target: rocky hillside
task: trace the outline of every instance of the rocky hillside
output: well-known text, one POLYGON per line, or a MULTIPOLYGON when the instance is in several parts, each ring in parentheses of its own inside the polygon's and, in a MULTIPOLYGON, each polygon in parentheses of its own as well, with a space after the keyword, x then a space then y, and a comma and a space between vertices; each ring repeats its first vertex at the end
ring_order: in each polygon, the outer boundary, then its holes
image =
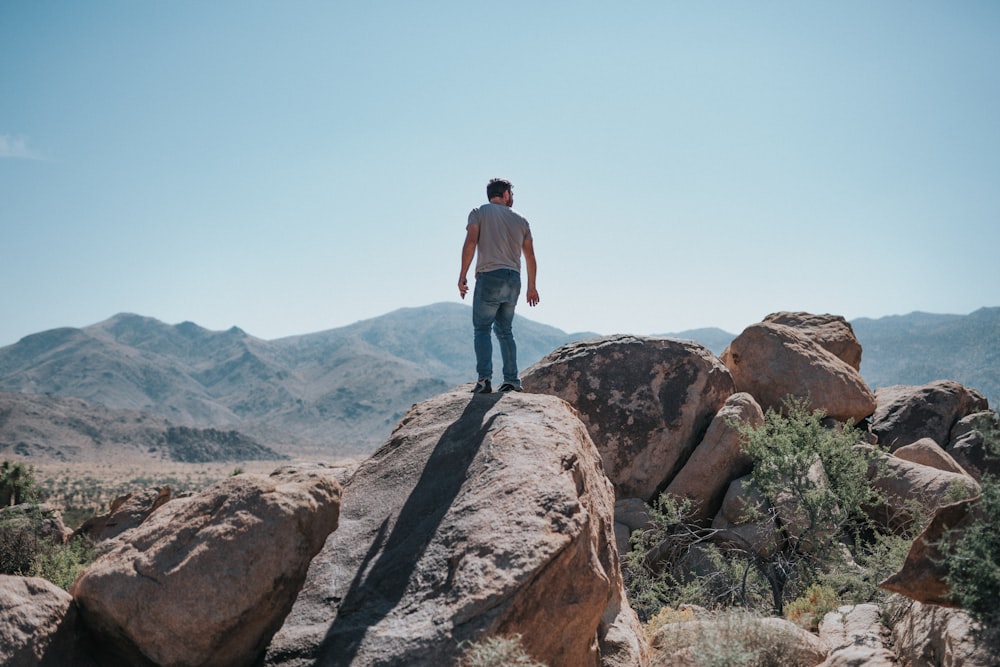
MULTIPOLYGON (((468 305, 445 303, 404 309, 345 327, 270 341, 258 339, 235 327, 225 331, 210 331, 189 322, 171 326, 152 318, 122 314, 90 327, 56 329, 29 336, 0 350, 0 391, 77 398, 108 409, 139 411, 170 420, 171 425, 248 434, 253 440, 282 453, 300 455, 353 455, 370 452, 387 437, 408 406, 471 380, 474 363, 468 305)), ((914 314, 852 323, 865 352, 860 372, 872 387, 950 379, 978 389, 996 406, 1000 391, 1000 308, 985 308, 967 316, 914 314)), ((559 346, 594 335, 572 334, 519 317, 514 321, 523 370, 559 346)), ((719 329, 699 329, 663 335, 697 341, 719 356, 735 336, 719 329)), ((64 448, 50 440, 39 440, 31 455, 74 459, 77 444, 64 448)), ((24 439, 0 421, 0 447, 12 448, 24 439)), ((34 429, 41 433, 50 427, 44 410, 36 410, 34 429)), ((87 440, 86 431, 79 431, 77 439, 87 440)), ((113 432, 94 439, 112 440, 113 432)))

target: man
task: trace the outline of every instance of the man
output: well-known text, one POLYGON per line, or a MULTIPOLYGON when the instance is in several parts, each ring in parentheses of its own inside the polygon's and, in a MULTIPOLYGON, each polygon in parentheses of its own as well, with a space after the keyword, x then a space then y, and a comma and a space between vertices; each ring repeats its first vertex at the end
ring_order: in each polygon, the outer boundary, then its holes
POLYGON ((528 220, 513 210, 512 184, 508 180, 494 178, 487 185, 488 203, 472 210, 468 216, 467 234, 462 251, 461 269, 458 285, 463 300, 468 290, 467 273, 475 256, 477 260, 475 273, 476 281, 473 299, 474 346, 476 355, 478 381, 473 392, 486 394, 492 391, 492 347, 491 326, 498 338, 503 364, 503 383, 500 388, 501 392, 522 390, 516 359, 516 346, 512 331, 512 322, 521 287, 520 273, 522 252, 527 270, 527 303, 533 307, 540 301, 536 286, 536 263, 528 220))

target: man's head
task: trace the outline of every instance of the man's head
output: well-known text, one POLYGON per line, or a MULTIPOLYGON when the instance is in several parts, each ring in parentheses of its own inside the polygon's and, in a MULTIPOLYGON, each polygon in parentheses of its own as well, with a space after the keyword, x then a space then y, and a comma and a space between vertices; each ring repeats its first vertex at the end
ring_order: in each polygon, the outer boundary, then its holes
POLYGON ((496 199, 503 200, 495 203, 502 203, 508 206, 512 206, 513 202, 512 184, 507 179, 495 178, 490 180, 487 186, 487 199, 492 202, 496 199))

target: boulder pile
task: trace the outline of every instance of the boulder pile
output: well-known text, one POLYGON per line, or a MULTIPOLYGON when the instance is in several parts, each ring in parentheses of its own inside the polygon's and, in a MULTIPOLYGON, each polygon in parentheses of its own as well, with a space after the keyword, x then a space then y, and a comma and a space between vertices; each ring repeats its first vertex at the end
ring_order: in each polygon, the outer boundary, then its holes
MULTIPOLYGON (((658 631, 650 644, 624 593, 621 565, 632 531, 650 527, 651 505, 664 493, 691 501, 697 522, 768 557, 793 528, 767 519, 771 503, 752 482, 741 430, 762 424, 768 411, 785 411, 790 397, 827 415, 830 429, 849 422, 860 428, 859 455, 878 451, 877 468, 895 471, 891 478, 879 478, 887 503, 869 511, 891 528, 914 496, 924 501, 931 532, 959 526, 974 512, 978 481, 997 464, 984 456, 979 420, 996 418, 979 392, 945 380, 918 387, 869 388, 860 375, 862 349, 842 316, 778 312, 749 327, 718 357, 697 343, 666 338, 619 335, 568 344, 524 372, 524 393, 473 395, 464 386, 414 405, 379 450, 350 472, 316 463, 282 467, 269 476, 237 475, 192 496, 173 498, 167 489, 139 492, 114 502, 109 512, 79 529, 98 542, 100 554, 66 593, 40 579, 0 576, 0 665, 315 665, 458 665, 468 644, 490 637, 517 636, 530 658, 550 667, 641 667, 698 662, 687 638, 713 630, 704 618, 658 631), (749 506, 759 507, 756 521, 746 519, 749 506)), ((886 629, 877 606, 845 607, 829 614, 815 635, 771 618, 760 632, 788 634, 803 663, 892 665, 897 657, 965 644, 928 617, 955 627, 956 613, 921 613, 953 603, 934 554, 915 543, 905 567, 884 586, 900 594, 891 615, 898 625, 886 629)))

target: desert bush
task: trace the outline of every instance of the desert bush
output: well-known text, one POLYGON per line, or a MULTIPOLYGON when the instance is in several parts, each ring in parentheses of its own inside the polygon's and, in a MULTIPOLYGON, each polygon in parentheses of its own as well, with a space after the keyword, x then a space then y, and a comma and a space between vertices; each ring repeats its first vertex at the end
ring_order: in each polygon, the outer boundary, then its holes
POLYGON ((37 511, 8 516, 0 520, 0 574, 42 577, 67 590, 77 575, 94 557, 93 545, 86 537, 78 537, 65 544, 53 536, 45 536, 43 529, 44 519, 41 512, 37 511))
POLYGON ((762 616, 744 611, 732 610, 716 614, 708 619, 664 625, 657 634, 654 646, 660 653, 652 663, 657 667, 666 667, 672 663, 672 654, 689 649, 688 659, 700 667, 796 667, 803 662, 800 654, 799 639, 793 631, 767 624, 762 616))
MULTIPOLYGON (((859 431, 849 425, 827 429, 822 411, 809 411, 802 402, 790 401, 783 412, 768 411, 763 424, 756 428, 742 427, 746 450, 754 461, 753 480, 771 504, 769 517, 786 531, 778 549, 765 557, 746 544, 734 543, 731 535, 693 523, 690 502, 663 495, 651 509, 652 529, 634 532, 623 572, 631 605, 645 622, 663 607, 691 604, 714 610, 736 607, 782 616, 786 603, 804 595, 812 584, 833 590, 840 603, 876 602, 885 595, 876 585, 902 563, 913 536, 888 534, 871 520, 865 510, 883 500, 869 480, 870 466, 878 471, 878 451, 857 446, 862 439, 859 431)), ((762 516, 746 516, 747 521, 761 520, 762 516)))
POLYGON ((486 638, 477 642, 465 644, 460 663, 461 667, 547 667, 531 659, 523 649, 520 634, 507 637, 499 636, 486 638))
POLYGON ((838 593, 831 586, 822 584, 811 584, 805 594, 786 605, 784 611, 785 618, 795 623, 806 630, 815 631, 825 615, 829 612, 837 609, 841 603, 838 593))
MULTIPOLYGON (((981 495, 977 503, 977 517, 954 542, 954 547, 948 550, 953 536, 946 535, 939 546, 948 554, 945 559, 947 579, 952 591, 962 606, 978 624, 978 635, 996 655, 1000 655, 1000 605, 996 604, 1000 597, 1000 524, 995 520, 1000 514, 1000 480, 994 475, 986 473, 980 479, 981 495)), ((979 425, 987 455, 993 458, 1000 457, 1000 432, 985 418, 979 425)))

